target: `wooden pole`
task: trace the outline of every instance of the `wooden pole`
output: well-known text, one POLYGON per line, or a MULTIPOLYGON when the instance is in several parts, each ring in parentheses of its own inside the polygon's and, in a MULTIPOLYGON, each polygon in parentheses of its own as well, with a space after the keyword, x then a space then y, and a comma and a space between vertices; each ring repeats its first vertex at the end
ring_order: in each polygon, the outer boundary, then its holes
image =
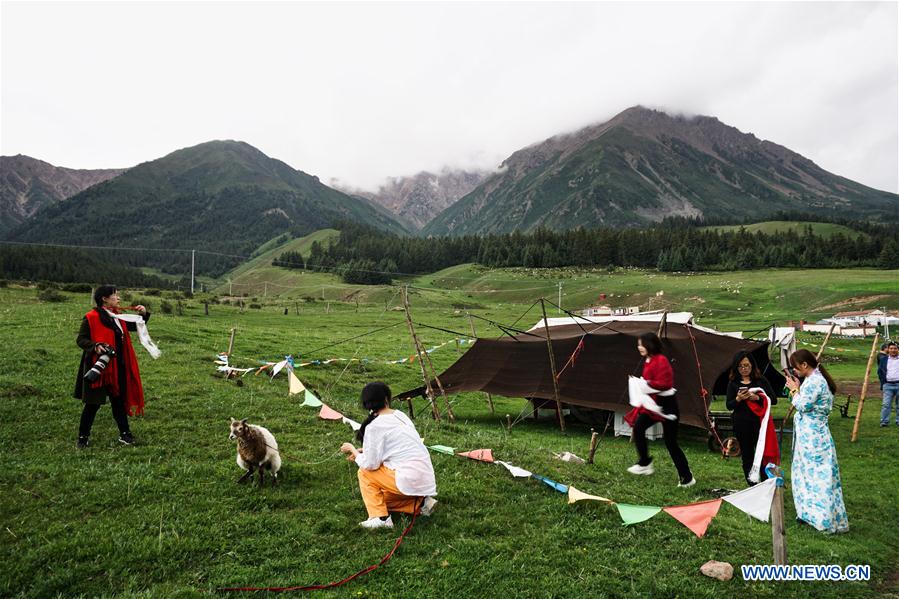
POLYGON ((587 463, 592 465, 594 462, 594 456, 596 451, 598 440, 598 433, 591 427, 591 438, 589 448, 587 463))
POLYGON ((773 563, 777 565, 782 565, 786 564, 786 545, 784 519, 783 484, 783 471, 776 467, 773 472, 777 477, 777 482, 774 493, 771 509, 772 538, 773 556, 773 563))
POLYGON ((506 414, 507 429, 510 434, 512 430, 512 420, 510 414, 506 414))
POLYGON ((411 317, 409 304, 407 297, 407 290, 405 286, 402 289, 402 300, 408 328, 418 357, 421 371, 425 385, 426 392, 426 396, 431 406, 433 419, 440 421, 440 414, 435 401, 435 395, 425 368, 425 365, 417 339, 411 317))
POLYGON ((231 328, 230 331, 230 336, 228 348, 228 352, 227 353, 229 357, 231 356, 233 349, 236 330, 236 328, 231 328))
POLYGON ((660 320, 657 335, 660 339, 663 333, 663 329, 665 329, 667 325, 667 309, 663 314, 660 320))
POLYGON ((548 352, 551 370, 556 408, 557 415, 561 431, 565 432, 565 427, 564 418, 562 412, 562 407, 559 395, 557 376, 554 355, 545 307, 545 300, 541 297, 541 308, 543 316, 548 352))
POLYGON ((451 423, 455 423, 455 417, 450 404, 448 397, 430 358, 430 354, 421 347, 420 341, 416 338, 416 342, 419 342, 420 351, 427 361, 434 378, 434 380, 437 384, 439 390, 445 402, 448 417, 451 423))
POLYGON ((877 353, 877 347, 879 339, 879 333, 875 333, 874 339, 866 370, 862 388, 859 399, 857 412, 851 438, 851 442, 855 442, 857 439, 859 426, 861 419, 864 402, 866 396, 871 368, 874 358, 877 353))
POLYGON ((832 333, 836 327, 836 323, 832 323, 830 328, 827 333, 825 338, 816 356, 816 361, 819 362, 832 333))
MULTIPOLYGON (((491 414, 495 414, 495 410, 491 394, 489 393, 485 393, 491 413, 491 414)), ((468 313, 468 317, 471 331, 472 337, 476 339, 477 337, 472 317, 470 313, 468 313)))

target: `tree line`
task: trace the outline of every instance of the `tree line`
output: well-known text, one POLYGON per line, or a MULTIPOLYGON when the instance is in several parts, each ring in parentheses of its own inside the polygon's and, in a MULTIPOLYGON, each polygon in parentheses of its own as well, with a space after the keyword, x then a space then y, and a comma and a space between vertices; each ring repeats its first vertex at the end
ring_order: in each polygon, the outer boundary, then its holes
POLYGON ((0 244, 0 277, 13 280, 46 281, 69 283, 113 284, 126 287, 172 288, 172 283, 159 277, 145 274, 138 269, 121 263, 118 256, 105 256, 96 251, 53 247, 8 245, 0 244))
POLYGON ((342 223, 339 238, 329 244, 313 243, 307 256, 294 252, 286 252, 271 262, 279 266, 340 273, 347 283, 388 284, 393 277, 433 272, 454 265, 472 262, 488 267, 630 267, 655 268, 661 271, 724 271, 766 268, 836 268, 859 267, 899 268, 899 233, 886 227, 865 224, 863 233, 854 238, 838 233, 827 235, 816 234, 810 226, 782 233, 749 232, 742 228, 732 231, 701 228, 694 221, 675 219, 655 227, 626 229, 602 228, 559 231, 538 229, 530 233, 516 233, 498 235, 426 238, 400 237, 354 223, 342 223))

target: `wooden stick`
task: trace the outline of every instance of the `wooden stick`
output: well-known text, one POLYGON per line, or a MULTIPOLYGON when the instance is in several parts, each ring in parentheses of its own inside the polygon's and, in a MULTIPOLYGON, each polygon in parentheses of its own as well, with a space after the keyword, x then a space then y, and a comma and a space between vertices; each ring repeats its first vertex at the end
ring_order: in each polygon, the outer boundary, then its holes
MULTIPOLYGON (((491 413, 491 414, 495 414, 494 403, 493 405, 492 397, 490 393, 485 393, 491 413)), ((476 339, 477 337, 472 317, 470 313, 468 313, 468 318, 469 320, 472 337, 476 339)))
POLYGON ((507 428, 508 432, 511 433, 512 429, 512 422, 510 414, 506 414, 507 428))
POLYGON ((426 396, 431 406, 433 419, 440 421, 440 414, 435 401, 435 395, 425 368, 425 365, 417 339, 411 317, 406 288, 402 287, 402 300, 408 327, 417 355, 426 390, 426 396))
POLYGON ((230 337, 227 355, 231 356, 233 349, 236 330, 236 328, 231 328, 230 331, 230 337))
MULTIPOLYGON (((772 541, 773 551, 773 563, 777 565, 782 565, 786 564, 786 545, 784 519, 783 486, 780 483, 775 488, 774 495, 771 507, 772 541)), ((783 473, 778 467, 775 471, 777 477, 782 478, 783 473)))
POLYGON ((657 336, 661 338, 663 332, 663 328, 666 328, 667 324, 667 311, 668 310, 664 311, 659 323, 658 331, 657 332, 657 336))
POLYGON ((832 323, 830 328, 816 356, 816 361, 820 362, 821 357, 830 338, 833 331, 835 330, 836 324, 832 323))
POLYGON ((598 433, 591 427, 591 438, 589 447, 589 451, 587 461, 588 464, 594 464, 594 456, 596 451, 598 440, 598 433))
POLYGON ((855 442, 857 439, 859 426, 861 419, 864 402, 866 395, 868 386, 868 382, 873 361, 877 351, 877 347, 879 339, 879 333, 875 333, 874 339, 866 370, 861 393, 859 399, 857 412, 851 438, 851 442, 855 442))
POLYGON ((557 376, 554 355, 545 307, 545 300, 541 297, 541 307, 543 315, 547 344, 549 359, 550 363, 556 408, 557 415, 561 431, 565 432, 565 427, 564 418, 562 412, 562 407, 559 395, 557 376))

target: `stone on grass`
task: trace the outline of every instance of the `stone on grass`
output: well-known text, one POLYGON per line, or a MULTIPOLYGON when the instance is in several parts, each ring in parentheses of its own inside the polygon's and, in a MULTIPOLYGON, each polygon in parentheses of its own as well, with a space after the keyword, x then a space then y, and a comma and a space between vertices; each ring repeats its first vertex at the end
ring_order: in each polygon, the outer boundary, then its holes
POLYGON ((702 565, 700 569, 701 573, 709 577, 724 581, 732 579, 734 570, 732 565, 726 562, 722 562, 714 560, 710 560, 702 565))

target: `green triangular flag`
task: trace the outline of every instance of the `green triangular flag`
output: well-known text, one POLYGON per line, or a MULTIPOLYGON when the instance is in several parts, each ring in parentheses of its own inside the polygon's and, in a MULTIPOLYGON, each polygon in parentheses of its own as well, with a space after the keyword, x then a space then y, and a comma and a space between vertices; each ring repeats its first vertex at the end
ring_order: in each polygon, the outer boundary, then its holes
POLYGON ((305 391, 305 397, 304 402, 300 406, 319 407, 323 405, 320 399, 319 399, 312 393, 307 389, 305 391))
POLYGON ((455 455, 455 450, 454 448, 442 445, 433 445, 429 447, 430 449, 437 452, 446 454, 451 455, 455 455))
POLYGON ((661 511, 660 507, 640 505, 636 505, 616 503, 617 508, 625 526, 645 521, 649 519, 661 511))

